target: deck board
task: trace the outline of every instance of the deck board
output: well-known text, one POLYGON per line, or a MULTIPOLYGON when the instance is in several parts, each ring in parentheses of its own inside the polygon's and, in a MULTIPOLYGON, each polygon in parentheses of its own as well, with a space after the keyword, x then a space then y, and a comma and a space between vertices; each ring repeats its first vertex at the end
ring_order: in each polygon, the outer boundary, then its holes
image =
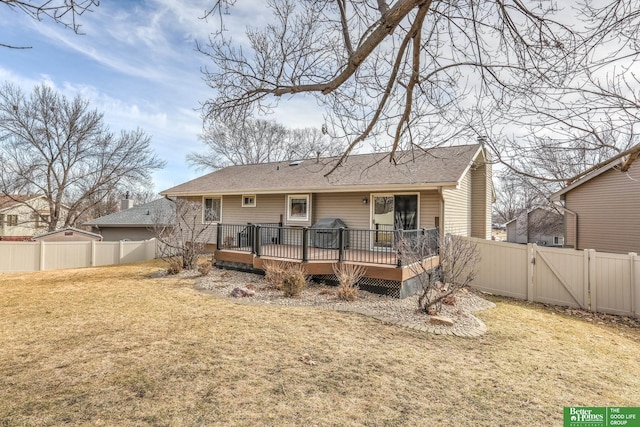
MULTIPOLYGON (((365 277, 384 280, 403 282, 415 276, 419 270, 409 266, 397 267, 397 254, 385 251, 372 251, 345 249, 344 254, 344 262, 361 265, 366 268, 365 277)), ((270 259, 302 263, 302 247, 298 245, 263 245, 260 250, 260 256, 258 257, 251 253, 250 247, 216 250, 216 260, 248 264, 254 268, 262 270, 264 261, 270 259)), ((318 275, 333 274, 333 265, 338 262, 338 250, 309 247, 307 252, 308 260, 304 263, 308 273, 312 275, 318 275)), ((436 267, 439 261, 438 256, 423 259, 423 265, 428 268, 436 267)))

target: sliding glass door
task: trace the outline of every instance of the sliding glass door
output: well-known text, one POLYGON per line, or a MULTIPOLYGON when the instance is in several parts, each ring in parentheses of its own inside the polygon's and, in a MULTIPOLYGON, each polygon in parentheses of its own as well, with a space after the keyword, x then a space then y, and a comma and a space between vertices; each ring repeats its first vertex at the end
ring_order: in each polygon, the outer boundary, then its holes
POLYGON ((374 233, 372 241, 372 247, 390 247, 393 243, 393 229, 399 229, 412 230, 417 228, 418 224, 418 198, 417 194, 381 194, 377 195, 372 195, 371 211, 372 225, 374 233))

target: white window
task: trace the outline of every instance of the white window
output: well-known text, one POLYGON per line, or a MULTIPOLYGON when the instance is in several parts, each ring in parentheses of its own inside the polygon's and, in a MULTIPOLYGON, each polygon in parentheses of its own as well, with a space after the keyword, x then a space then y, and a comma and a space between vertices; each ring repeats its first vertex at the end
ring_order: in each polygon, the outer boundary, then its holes
POLYGON ((207 223, 212 222, 219 222, 221 219, 221 197, 203 197, 203 222, 207 223))
POLYGON ((553 244, 559 246, 563 246, 564 244, 564 237, 554 236, 553 240, 553 244))
POLYGON ((291 221, 309 221, 309 195, 288 195, 287 202, 287 219, 291 221))
POLYGON ((255 207, 256 205, 256 196, 254 195, 242 195, 242 207, 255 207))

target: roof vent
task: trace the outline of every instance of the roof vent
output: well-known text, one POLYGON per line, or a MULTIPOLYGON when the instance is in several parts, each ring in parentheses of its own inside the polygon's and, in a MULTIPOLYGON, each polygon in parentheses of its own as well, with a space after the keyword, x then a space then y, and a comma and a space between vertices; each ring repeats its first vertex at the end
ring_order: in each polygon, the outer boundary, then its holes
POLYGON ((292 162, 288 165, 291 166, 297 166, 303 163, 303 160, 297 160, 292 162))

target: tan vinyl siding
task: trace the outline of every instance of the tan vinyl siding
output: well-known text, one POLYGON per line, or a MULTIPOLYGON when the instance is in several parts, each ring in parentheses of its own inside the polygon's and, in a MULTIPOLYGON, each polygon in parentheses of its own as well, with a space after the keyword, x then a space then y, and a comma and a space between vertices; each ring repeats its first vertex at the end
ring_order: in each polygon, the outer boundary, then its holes
POLYGON ((440 216, 440 197, 438 191, 434 190, 430 191, 424 191, 420 193, 420 199, 419 203, 420 217, 419 228, 431 228, 435 227, 435 218, 440 216))
POLYGON ((278 194, 273 195, 269 194, 259 194, 255 196, 256 203, 256 207, 242 207, 242 195, 229 195, 223 196, 222 211, 223 222, 227 224, 266 223, 279 223, 282 217, 284 220, 286 195, 278 194))
POLYGON ((459 187, 455 189, 444 190, 443 195, 445 202, 445 216, 443 226, 444 232, 467 236, 471 234, 471 171, 468 171, 461 181, 459 187))
MULTIPOLYGON (((216 243, 217 235, 217 230, 216 223, 202 223, 203 230, 200 235, 200 237, 196 240, 205 242, 208 244, 213 245, 216 243)), ((185 196, 183 197, 178 197, 178 198, 199 204, 202 210, 203 196, 185 196)), ((209 194, 203 197, 217 197, 217 196, 209 194)), ((225 221, 224 215, 224 211, 222 213, 222 221, 225 221)), ((224 210, 224 199, 222 202, 222 209, 224 210)), ((202 222, 202 215, 201 220, 202 222)))
POLYGON ((366 229, 371 228, 370 220, 370 194, 363 192, 356 192, 354 193, 318 193, 314 194, 314 198, 312 215, 313 223, 323 218, 339 218, 345 222, 349 228, 366 229), (362 203, 364 198, 369 200, 368 204, 362 203))
MULTIPOLYGON (((578 214, 578 249, 594 249, 598 251, 619 253, 640 252, 640 161, 636 161, 627 173, 623 173, 614 168, 590 180, 570 191, 565 194, 566 207, 578 214)), ((566 214, 567 244, 571 244, 575 241, 573 215, 566 214)))
POLYGON ((472 187, 472 225, 471 236, 484 239, 490 239, 491 233, 491 208, 492 204, 491 169, 491 165, 485 161, 481 152, 476 159, 476 167, 472 169, 471 173, 472 187))

